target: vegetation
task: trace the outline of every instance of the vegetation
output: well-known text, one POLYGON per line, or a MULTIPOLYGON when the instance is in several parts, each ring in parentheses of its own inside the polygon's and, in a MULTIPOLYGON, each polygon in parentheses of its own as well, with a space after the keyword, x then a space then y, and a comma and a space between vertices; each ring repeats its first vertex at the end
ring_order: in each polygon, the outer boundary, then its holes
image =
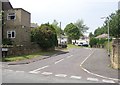
POLYGON ((77 26, 76 26, 72 23, 68 24, 65 28, 64 31, 68 37, 69 44, 70 42, 71 44, 72 39, 76 40, 80 38, 80 32, 77 26))
POLYGON ((117 13, 111 13, 113 14, 109 15, 105 21, 103 26, 101 27, 99 27, 94 31, 94 35, 95 37, 104 33, 107 33, 108 28, 108 24, 109 24, 110 34, 111 37, 120 38, 120 22, 119 24, 120 20, 120 10, 119 10, 117 11, 115 12, 117 13))
POLYGON ((5 45, 13 45, 13 41, 11 39, 5 38, 2 40, 2 44, 5 45))
POLYGON ((14 56, 8 56, 4 58, 4 61, 8 62, 9 61, 10 62, 15 61, 19 61, 29 59, 40 57, 44 55, 52 55, 56 53, 58 51, 51 51, 47 52, 39 51, 41 52, 33 53, 28 55, 14 56))
POLYGON ((74 25, 77 26, 80 32, 80 35, 83 35, 89 28, 85 25, 84 24, 83 20, 77 20, 75 24, 74 22, 74 25))
POLYGON ((55 19, 52 24, 51 24, 54 28, 58 37, 59 36, 62 34, 64 34, 64 31, 60 28, 61 27, 57 25, 59 24, 55 19))
POLYGON ((32 30, 31 34, 31 38, 32 42, 34 42, 38 44, 42 50, 48 50, 52 48, 56 48, 54 47, 57 46, 58 42, 57 41, 57 35, 55 30, 53 26, 48 24, 42 24, 41 26, 37 28, 32 30))
POLYGON ((91 38, 95 37, 94 36, 94 33, 93 35, 91 31, 89 34, 90 39, 91 38))
POLYGON ((98 47, 103 46, 104 46, 106 41, 108 40, 106 39, 102 39, 104 38, 99 39, 92 37, 90 40, 90 44, 89 42, 90 46, 91 47, 96 46, 100 46, 98 47))

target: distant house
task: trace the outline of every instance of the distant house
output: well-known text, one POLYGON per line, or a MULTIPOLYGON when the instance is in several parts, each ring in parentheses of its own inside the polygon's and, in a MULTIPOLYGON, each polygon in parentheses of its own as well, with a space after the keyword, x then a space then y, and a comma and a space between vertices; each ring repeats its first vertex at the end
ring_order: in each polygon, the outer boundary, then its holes
POLYGON ((100 38, 98 39, 104 38, 108 38, 108 34, 100 34, 102 35, 98 35, 98 36, 94 38, 100 38))
POLYGON ((31 14, 25 10, 21 8, 13 8, 10 2, 7 0, 9 2, 2 2, 2 10, 4 11, 3 20, 3 25, 2 29, 3 39, 8 38, 6 39, 10 39, 14 42, 13 45, 19 45, 28 46, 30 43, 30 28, 31 14))
POLYGON ((30 28, 33 29, 38 27, 40 26, 36 23, 31 23, 31 24, 30 28))

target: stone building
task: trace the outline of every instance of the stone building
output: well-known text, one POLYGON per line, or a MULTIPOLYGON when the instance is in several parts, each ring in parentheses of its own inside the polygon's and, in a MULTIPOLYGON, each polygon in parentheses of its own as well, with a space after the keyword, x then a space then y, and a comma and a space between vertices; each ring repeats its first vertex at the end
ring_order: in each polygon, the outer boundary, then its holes
POLYGON ((2 27, 0 30, 3 30, 1 31, 0 31, 2 36, 1 41, 5 41, 3 40, 7 39, 12 41, 12 45, 11 47, 7 46, 7 47, 3 45, 2 47, 4 48, 8 48, 8 54, 15 55, 25 54, 30 53, 30 51, 31 47, 30 49, 31 44, 30 33, 31 29, 30 28, 31 18, 31 14, 27 11, 21 8, 13 8, 10 2, 8 1, 10 0, 0 0, 2 2, 0 3, 1 7, 0 8, 3 8, 1 9, 2 11, 2 23, 1 27, 2 27))
POLYGON ((3 39, 6 38, 10 38, 12 40, 14 45, 21 45, 25 46, 30 45, 30 13, 21 8, 12 8, 14 9, 6 10, 4 12, 4 23, 5 23, 3 27, 3 39))

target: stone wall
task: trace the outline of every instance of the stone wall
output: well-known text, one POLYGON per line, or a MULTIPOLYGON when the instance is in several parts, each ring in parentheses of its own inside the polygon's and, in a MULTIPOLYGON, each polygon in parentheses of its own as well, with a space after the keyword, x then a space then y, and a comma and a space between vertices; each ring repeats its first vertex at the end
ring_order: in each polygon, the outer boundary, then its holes
POLYGON ((120 69, 120 39, 114 39, 112 45, 112 49, 113 47, 112 51, 111 62, 111 66, 116 69, 120 69))
MULTIPOLYGON (((15 56, 22 55, 29 54, 33 53, 38 52, 41 50, 38 45, 34 44, 29 47, 27 46, 18 45, 20 46, 16 45, 18 46, 5 46, 2 48, 7 48, 8 49, 6 57, 7 56, 11 56, 9 55, 15 56)), ((5 57, 5 53, 4 52, 3 57, 5 57)))

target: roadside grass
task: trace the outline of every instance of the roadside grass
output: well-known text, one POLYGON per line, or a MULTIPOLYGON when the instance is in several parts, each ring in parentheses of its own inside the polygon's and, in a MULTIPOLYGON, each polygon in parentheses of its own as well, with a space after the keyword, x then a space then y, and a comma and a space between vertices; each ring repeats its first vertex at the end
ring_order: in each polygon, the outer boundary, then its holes
POLYGON ((52 55, 56 53, 58 51, 51 51, 47 52, 39 51, 41 52, 33 53, 27 55, 13 56, 8 56, 3 59, 3 61, 7 62, 18 61, 29 59, 30 59, 42 56, 47 55, 52 55))
MULTIPOLYGON (((112 47, 112 40, 109 44, 109 49, 111 54, 113 48, 112 47)), ((108 42, 105 42, 105 47, 108 52, 108 42)))
MULTIPOLYGON (((50 56, 55 54, 59 51, 57 50, 53 50, 55 51, 41 51, 34 53, 29 54, 27 55, 13 56, 8 56, 2 59, 3 61, 8 62, 19 61, 23 60, 30 59, 42 56, 46 56, 44 55, 48 56, 46 55, 50 56)), ((75 48, 80 48, 80 46, 77 46, 72 44, 68 44, 68 47, 67 48, 59 49, 62 51, 68 51, 68 49, 75 48)))
POLYGON ((80 48, 82 46, 77 46, 72 44, 68 44, 68 48, 67 46, 68 49, 73 48, 80 48))

